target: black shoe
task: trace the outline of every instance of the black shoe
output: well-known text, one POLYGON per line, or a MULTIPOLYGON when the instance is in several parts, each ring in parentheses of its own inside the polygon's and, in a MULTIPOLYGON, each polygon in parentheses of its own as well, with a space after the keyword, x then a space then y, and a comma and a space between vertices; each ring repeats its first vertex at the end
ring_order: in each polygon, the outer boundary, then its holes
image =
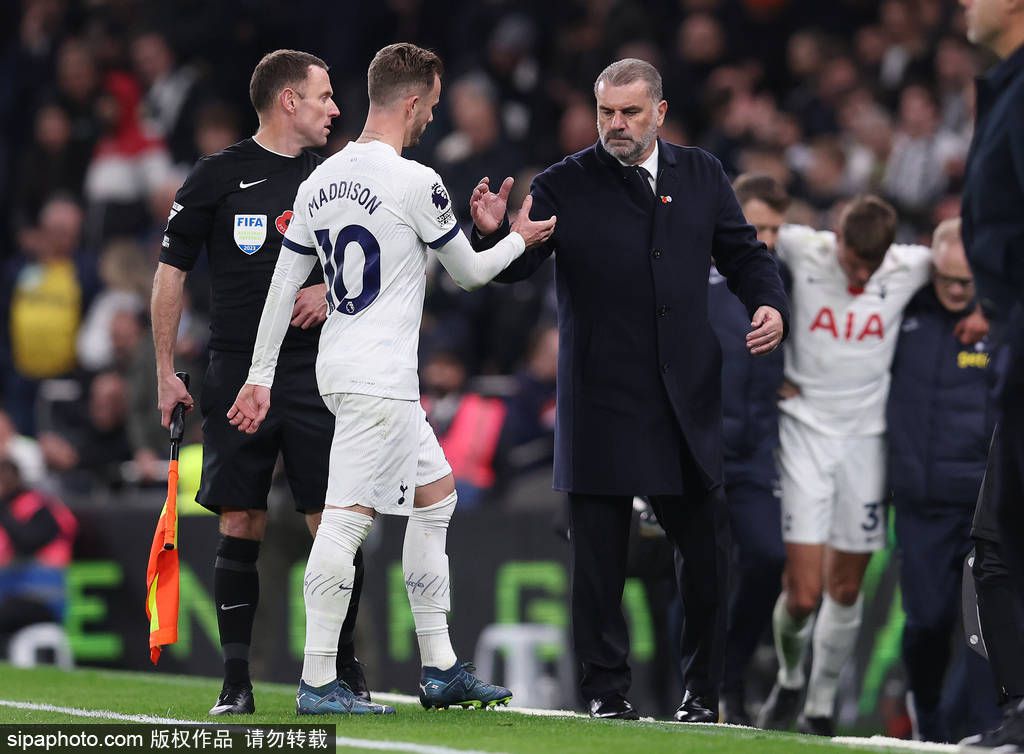
POLYGON ((793 726, 800 709, 802 689, 791 689, 783 687, 776 683, 761 708, 757 721, 757 727, 764 729, 781 730, 790 730, 793 726))
POLYGON ((744 695, 742 691, 736 691, 732 692, 723 692, 720 703, 720 722, 735 725, 752 726, 753 722, 746 708, 745 699, 744 695))
POLYGON ((345 661, 339 660, 337 664, 337 672, 338 680, 347 685, 356 697, 366 702, 371 702, 371 697, 365 677, 363 666, 357 658, 354 657, 350 660, 345 661))
POLYGON ((717 703, 707 698, 687 690, 679 707, 673 715, 674 722, 701 723, 716 723, 718 719, 717 703))
POLYGON ((797 723, 797 731, 804 734, 822 736, 832 738, 835 734, 835 723, 831 717, 820 717, 801 715, 797 723))
POLYGON ((1017 752, 1024 752, 1024 702, 1015 708, 1011 706, 1004 716, 1002 724, 993 730, 967 737, 959 742, 959 749, 969 751, 975 749, 998 749, 1000 754, 1013 754, 1017 752))
POLYGON ((209 714, 214 716, 251 714, 255 713, 255 707, 252 686, 248 684, 242 685, 229 684, 225 682, 215 705, 209 710, 209 714))
POLYGON ((588 704, 589 714, 592 718, 630 720, 639 720, 639 714, 630 702, 623 696, 619 694, 613 694, 608 696, 591 699, 588 704))

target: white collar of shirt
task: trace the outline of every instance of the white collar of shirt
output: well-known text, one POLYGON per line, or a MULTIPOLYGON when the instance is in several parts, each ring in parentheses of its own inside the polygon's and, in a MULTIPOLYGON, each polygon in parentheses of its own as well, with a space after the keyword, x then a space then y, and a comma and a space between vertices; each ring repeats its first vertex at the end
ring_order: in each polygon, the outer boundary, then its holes
MULTIPOLYGON (((657 140, 655 140, 653 151, 645 161, 637 166, 643 168, 649 173, 650 177, 649 181, 652 191, 656 193, 656 187, 658 171, 658 161, 659 149, 657 140)), ((620 163, 627 167, 631 167, 623 163, 620 159, 620 163)))

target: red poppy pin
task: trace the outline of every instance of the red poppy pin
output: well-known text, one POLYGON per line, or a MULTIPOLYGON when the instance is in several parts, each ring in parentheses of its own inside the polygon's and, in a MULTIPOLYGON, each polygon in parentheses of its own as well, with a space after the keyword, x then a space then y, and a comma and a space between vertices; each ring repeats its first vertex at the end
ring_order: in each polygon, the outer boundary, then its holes
POLYGON ((294 213, 292 210, 285 210, 281 215, 276 218, 275 225, 278 231, 283 235, 286 233, 294 213))

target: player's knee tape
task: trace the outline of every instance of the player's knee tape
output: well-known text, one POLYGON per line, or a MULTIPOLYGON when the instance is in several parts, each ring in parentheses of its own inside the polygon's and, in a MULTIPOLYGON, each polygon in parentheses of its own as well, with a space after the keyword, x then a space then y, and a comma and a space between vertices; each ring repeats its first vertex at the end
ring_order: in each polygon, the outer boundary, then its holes
POLYGON ((307 620, 306 653, 333 655, 337 650, 338 637, 348 606, 355 580, 354 555, 366 537, 374 521, 369 516, 346 509, 325 508, 307 563, 304 576, 304 596, 307 620))
POLYGON ((445 551, 448 525, 457 503, 457 496, 454 492, 441 501, 431 506, 413 509, 408 521, 403 550, 403 569, 405 574, 407 590, 413 614, 424 613, 448 612, 450 608, 450 583, 448 558, 445 551))

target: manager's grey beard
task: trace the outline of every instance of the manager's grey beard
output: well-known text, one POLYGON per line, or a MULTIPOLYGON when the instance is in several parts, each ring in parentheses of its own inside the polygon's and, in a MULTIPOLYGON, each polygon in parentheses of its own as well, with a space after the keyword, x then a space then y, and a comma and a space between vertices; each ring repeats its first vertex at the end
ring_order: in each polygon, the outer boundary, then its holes
POLYGON ((633 140, 630 146, 626 148, 609 146, 607 134, 601 134, 600 139, 603 147, 611 154, 624 163, 631 165, 638 164, 640 157, 648 150, 655 139, 657 134, 656 126, 639 140, 633 140))

